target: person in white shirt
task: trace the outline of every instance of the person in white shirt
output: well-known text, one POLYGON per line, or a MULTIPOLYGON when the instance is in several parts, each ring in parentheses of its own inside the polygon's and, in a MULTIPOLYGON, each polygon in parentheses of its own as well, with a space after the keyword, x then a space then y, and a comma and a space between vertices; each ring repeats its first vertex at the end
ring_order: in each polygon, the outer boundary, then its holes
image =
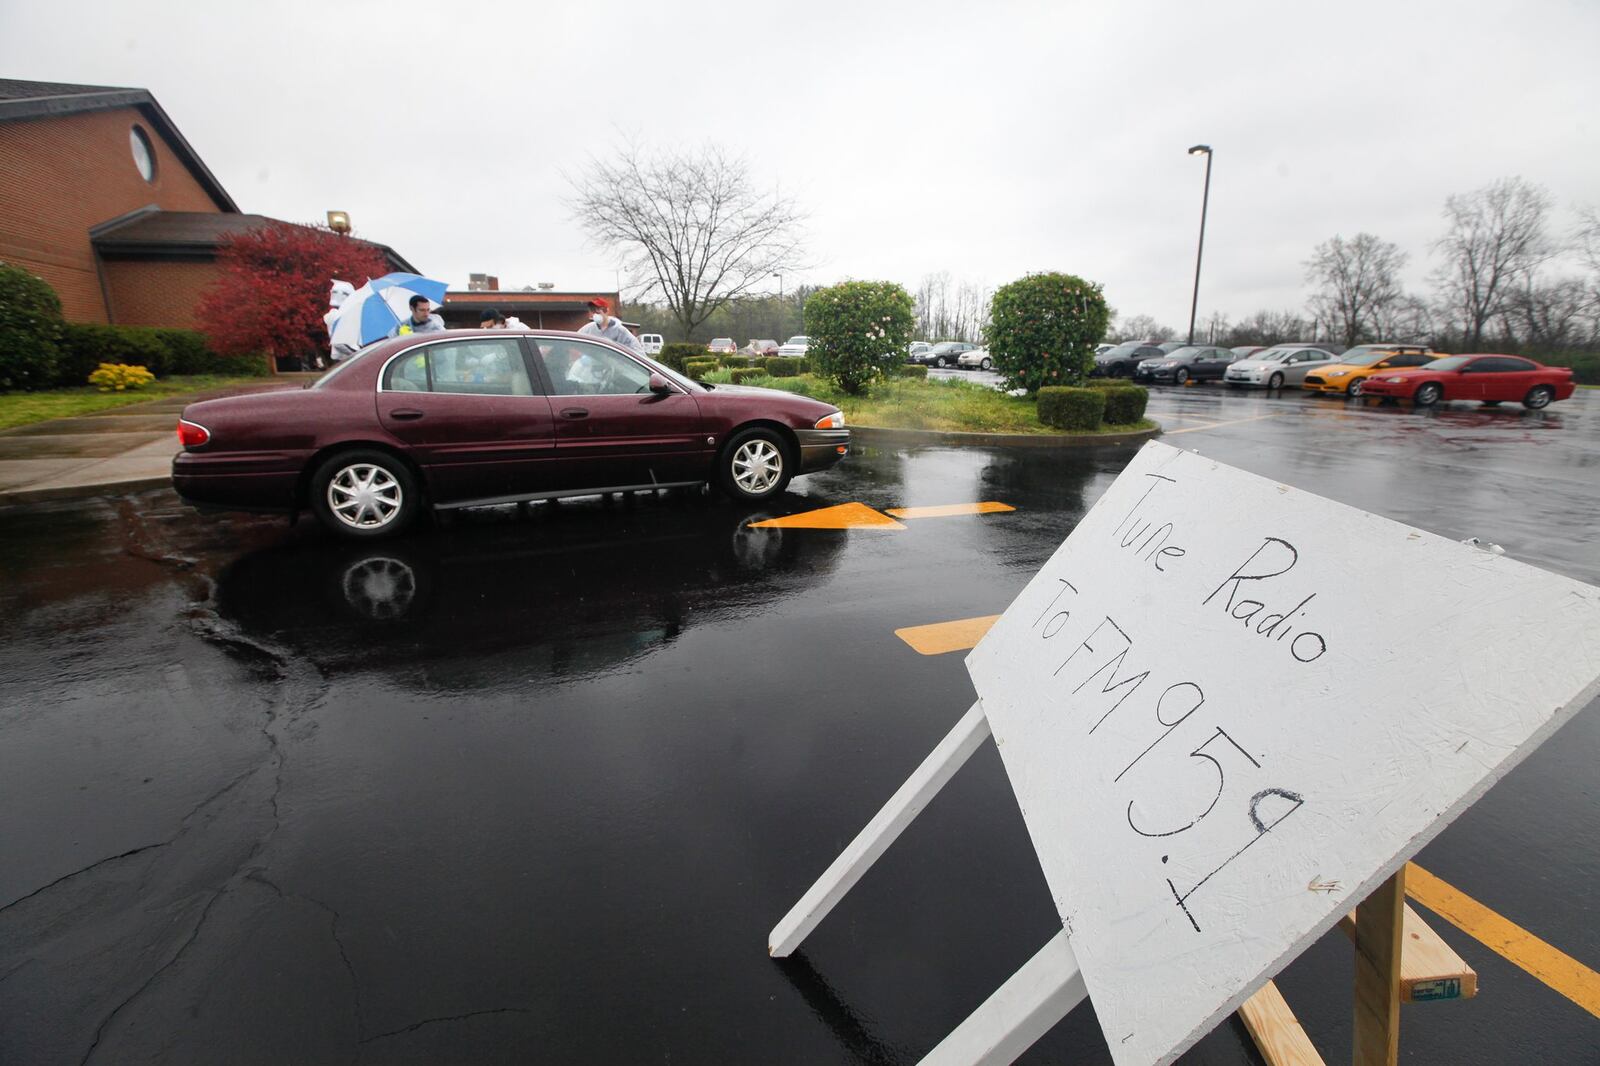
POLYGON ((583 326, 578 332, 585 335, 598 336, 618 344, 640 355, 645 354, 642 342, 617 318, 610 314, 611 309, 609 301, 602 297, 597 297, 589 301, 588 306, 591 313, 591 321, 583 326))

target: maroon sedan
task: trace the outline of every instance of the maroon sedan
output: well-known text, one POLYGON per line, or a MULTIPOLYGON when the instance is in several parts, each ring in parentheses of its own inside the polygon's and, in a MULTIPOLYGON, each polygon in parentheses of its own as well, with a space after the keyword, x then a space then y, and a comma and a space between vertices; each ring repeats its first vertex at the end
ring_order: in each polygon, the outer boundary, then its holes
POLYGON ((1519 356, 1488 354, 1444 356, 1417 368, 1372 375, 1363 380, 1361 392, 1363 396, 1409 399, 1419 406, 1428 406, 1444 400, 1476 400, 1492 405, 1504 402, 1519 402, 1529 409, 1541 409, 1553 401, 1569 398, 1574 393, 1573 371, 1569 368, 1547 366, 1519 356))
POLYGON ((567 333, 472 330, 408 336, 372 345, 307 388, 202 401, 184 408, 177 431, 184 450, 173 459, 173 486, 186 501, 203 509, 286 512, 309 509, 334 531, 363 538, 398 532, 426 506, 437 510, 570 496, 716 483, 742 501, 760 501, 782 492, 793 475, 828 468, 847 453, 849 437, 840 410, 820 401, 775 390, 696 383, 660 364, 599 339, 567 333))

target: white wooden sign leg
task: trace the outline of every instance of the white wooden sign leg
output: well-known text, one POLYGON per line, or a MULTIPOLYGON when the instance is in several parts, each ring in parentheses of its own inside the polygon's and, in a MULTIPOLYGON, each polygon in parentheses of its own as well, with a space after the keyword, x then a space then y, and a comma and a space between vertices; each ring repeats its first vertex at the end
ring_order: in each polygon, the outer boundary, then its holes
POLYGON ((923 1059, 920 1066, 1007 1066, 1087 997, 1087 988, 1065 930, 1061 931, 923 1059))
POLYGON ((769 953, 773 958, 790 955, 990 735, 990 730, 980 702, 975 703, 821 877, 769 934, 769 953))

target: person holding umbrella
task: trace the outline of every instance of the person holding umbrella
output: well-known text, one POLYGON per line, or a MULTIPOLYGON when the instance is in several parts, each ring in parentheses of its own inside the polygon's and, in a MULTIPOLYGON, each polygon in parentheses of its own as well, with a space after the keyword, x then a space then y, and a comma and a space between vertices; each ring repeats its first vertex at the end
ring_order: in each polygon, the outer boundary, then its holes
POLYGON ((618 319, 610 315, 610 303, 604 297, 594 297, 587 305, 591 313, 591 321, 582 326, 578 333, 588 335, 596 335, 614 342, 639 354, 645 354, 642 342, 618 319))
POLYGON ((442 332, 446 328, 441 317, 432 313, 429 299, 422 295, 415 295, 410 298, 409 305, 411 313, 409 317, 403 320, 394 327, 388 336, 393 337, 411 334, 442 332))

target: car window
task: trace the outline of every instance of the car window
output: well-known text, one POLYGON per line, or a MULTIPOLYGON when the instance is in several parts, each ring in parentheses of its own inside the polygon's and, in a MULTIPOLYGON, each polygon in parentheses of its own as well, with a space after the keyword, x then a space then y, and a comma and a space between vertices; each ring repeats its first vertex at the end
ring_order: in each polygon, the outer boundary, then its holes
POLYGON ((383 388, 390 391, 483 395, 530 395, 534 393, 518 341, 507 339, 485 339, 430 345, 393 360, 385 370, 383 388))
POLYGON ((1534 369, 1533 364, 1525 360, 1509 357, 1492 357, 1475 360, 1468 369, 1472 372, 1479 373, 1490 373, 1523 372, 1534 369))
POLYGON ((1391 362, 1395 367, 1420 367, 1436 358, 1430 354, 1410 354, 1396 357, 1391 362))
POLYGON ((621 395, 649 392, 650 370, 621 353, 602 346, 583 342, 540 340, 539 345, 541 358, 555 395, 621 395))

